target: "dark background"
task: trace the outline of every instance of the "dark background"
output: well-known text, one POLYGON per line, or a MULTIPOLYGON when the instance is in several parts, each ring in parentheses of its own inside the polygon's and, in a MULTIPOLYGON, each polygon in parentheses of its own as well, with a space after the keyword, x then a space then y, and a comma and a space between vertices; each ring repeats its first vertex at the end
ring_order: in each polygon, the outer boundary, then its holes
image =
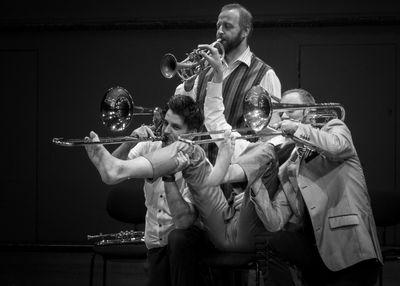
MULTIPOLYGON (((0 4, 0 77, 2 105, 2 157, 0 213, 1 243, 72 244, 86 242, 86 234, 116 232, 130 227, 109 218, 105 210, 105 203, 110 187, 102 183, 100 177, 88 158, 83 147, 68 148, 52 145, 52 137, 83 138, 93 129, 102 136, 113 136, 101 124, 99 109, 102 96, 109 87, 119 85, 129 90, 136 104, 147 107, 163 106, 180 81, 176 78, 170 80, 163 78, 159 70, 159 62, 164 53, 171 52, 180 60, 200 43, 212 43, 215 39, 215 24, 221 5, 230 2, 210 1, 140 1, 96 1, 16 1, 0 4)), ((346 110, 346 122, 350 128, 363 165, 371 195, 400 192, 398 179, 400 158, 399 123, 399 78, 400 10, 393 1, 265 1, 245 1, 255 20, 255 30, 250 42, 251 50, 273 67, 282 83, 282 90, 299 87, 309 90, 319 102, 341 102, 346 110)), ((126 134, 143 123, 148 123, 151 118, 135 118, 126 134)), ((132 181, 132 190, 141 191, 141 181, 132 181)))

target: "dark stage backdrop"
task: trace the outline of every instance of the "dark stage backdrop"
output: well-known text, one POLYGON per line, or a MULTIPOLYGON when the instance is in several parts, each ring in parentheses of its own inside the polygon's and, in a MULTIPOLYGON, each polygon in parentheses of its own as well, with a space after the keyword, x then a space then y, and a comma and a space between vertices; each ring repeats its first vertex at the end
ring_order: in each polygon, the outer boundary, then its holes
MULTIPOLYGON (((176 1, 136 5, 133 1, 118 1, 109 6, 107 1, 71 1, 47 3, 40 1, 35 4, 26 3, 23 9, 14 4, 1 4, 0 15, 0 81, 2 92, 2 167, 0 213, 1 242, 24 243, 84 243, 87 234, 115 232, 131 227, 108 217, 105 207, 107 194, 112 188, 102 183, 97 172, 88 159, 83 148, 65 148, 51 144, 52 137, 81 138, 93 130, 104 136, 113 136, 101 125, 99 109, 102 96, 109 87, 119 85, 129 90, 136 104, 148 107, 163 106, 179 82, 177 78, 166 80, 159 72, 159 62, 164 53, 171 52, 181 59, 200 43, 212 43, 215 38, 215 21, 221 4, 213 1, 176 1)), ((274 68, 282 84, 282 90, 298 87, 302 87, 312 92, 318 102, 340 102, 346 108, 346 121, 350 128, 363 165, 371 194, 399 192, 399 99, 399 49, 400 39, 399 13, 390 2, 380 1, 380 5, 363 1, 347 1, 318 4, 319 2, 305 4, 298 1, 269 2, 253 1, 246 6, 255 14, 256 26, 250 43, 252 51, 274 68)), ((149 123, 151 118, 135 118, 126 134, 143 123, 149 123)), ((132 191, 141 192, 141 180, 130 182, 132 191)))

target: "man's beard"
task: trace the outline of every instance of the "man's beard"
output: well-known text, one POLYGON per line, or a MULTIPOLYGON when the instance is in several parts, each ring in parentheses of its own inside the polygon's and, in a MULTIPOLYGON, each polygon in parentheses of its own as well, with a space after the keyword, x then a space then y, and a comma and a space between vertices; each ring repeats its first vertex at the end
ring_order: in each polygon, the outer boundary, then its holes
POLYGON ((242 33, 240 31, 237 36, 234 38, 230 40, 226 40, 226 38, 222 43, 224 47, 225 51, 226 54, 230 53, 230 52, 238 47, 242 42, 242 41, 246 38, 241 36, 242 33))
POLYGON ((168 146, 169 145, 176 141, 175 139, 168 135, 164 134, 162 136, 162 147, 168 146))

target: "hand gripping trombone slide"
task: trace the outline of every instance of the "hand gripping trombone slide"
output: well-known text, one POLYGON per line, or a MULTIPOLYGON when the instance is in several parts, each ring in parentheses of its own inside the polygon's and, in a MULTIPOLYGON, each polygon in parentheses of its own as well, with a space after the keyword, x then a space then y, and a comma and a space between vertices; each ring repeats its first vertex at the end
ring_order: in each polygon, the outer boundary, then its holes
MULTIPOLYGON (((260 86, 254 86, 246 93, 243 112, 244 120, 249 127, 231 130, 238 132, 244 132, 253 131, 253 134, 245 135, 235 138, 238 139, 248 139, 272 136, 281 135, 292 138, 294 141, 311 149, 316 149, 310 143, 300 138, 294 137, 268 126, 274 111, 281 112, 296 110, 305 110, 305 118, 302 120, 309 123, 316 128, 320 128, 332 119, 337 118, 344 121, 345 117, 345 109, 338 103, 301 104, 286 104, 278 102, 272 102, 271 98, 273 98, 265 89, 260 86)), ((191 140, 195 137, 216 134, 222 134, 226 130, 217 130, 213 131, 196 133, 188 133, 180 136, 178 140, 191 144, 205 144, 222 141, 225 138, 218 138, 195 140, 191 140)))

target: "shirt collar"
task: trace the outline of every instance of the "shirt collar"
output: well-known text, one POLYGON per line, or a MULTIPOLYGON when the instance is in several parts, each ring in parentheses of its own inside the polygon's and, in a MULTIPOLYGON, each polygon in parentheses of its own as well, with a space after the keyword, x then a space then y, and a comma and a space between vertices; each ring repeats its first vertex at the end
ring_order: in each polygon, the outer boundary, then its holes
MULTIPOLYGON (((250 47, 248 46, 244 52, 234 61, 233 61, 231 65, 233 65, 238 62, 242 62, 248 66, 249 67, 251 63, 252 52, 250 51, 250 47)), ((225 60, 224 59, 224 63, 227 67, 227 64, 225 60)))

